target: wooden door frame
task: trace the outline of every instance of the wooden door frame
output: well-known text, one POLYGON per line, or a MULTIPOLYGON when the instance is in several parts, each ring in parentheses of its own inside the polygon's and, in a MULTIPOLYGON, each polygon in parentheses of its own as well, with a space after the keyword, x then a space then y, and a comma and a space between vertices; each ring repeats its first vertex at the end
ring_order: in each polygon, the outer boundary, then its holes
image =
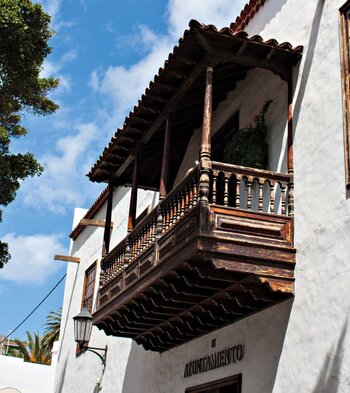
POLYGON ((210 382, 192 387, 186 389, 184 393, 199 393, 204 392, 209 389, 217 389, 217 393, 221 387, 224 387, 232 384, 236 384, 239 392, 241 392, 242 386, 242 374, 238 374, 233 376, 210 382))

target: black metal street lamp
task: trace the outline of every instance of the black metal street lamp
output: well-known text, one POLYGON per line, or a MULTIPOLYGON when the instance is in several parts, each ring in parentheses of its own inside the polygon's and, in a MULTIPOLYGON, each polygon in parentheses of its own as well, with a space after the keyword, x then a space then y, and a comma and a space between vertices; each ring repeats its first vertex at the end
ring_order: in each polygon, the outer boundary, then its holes
POLYGON ((75 340, 78 344, 80 349, 89 351, 95 353, 101 360, 104 367, 106 366, 107 346, 104 348, 88 347, 87 345, 90 339, 91 334, 92 330, 92 317, 90 313, 87 308, 83 308, 81 312, 77 316, 73 317, 74 323, 74 330, 75 340), (96 350, 105 352, 102 355, 96 351, 96 350))

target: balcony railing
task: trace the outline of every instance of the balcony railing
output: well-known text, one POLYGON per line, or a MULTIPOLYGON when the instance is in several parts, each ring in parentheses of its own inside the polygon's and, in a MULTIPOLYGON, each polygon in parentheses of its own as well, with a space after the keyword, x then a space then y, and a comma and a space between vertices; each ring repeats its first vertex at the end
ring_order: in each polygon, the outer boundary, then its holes
POLYGON ((212 162, 210 202, 214 204, 255 211, 260 212, 265 212, 278 215, 284 215, 293 216, 294 211, 293 204, 293 181, 292 176, 285 174, 217 162, 212 162))
MULTIPOLYGON (((209 203, 213 205, 227 207, 259 213, 266 213, 274 215, 293 216, 293 183, 290 175, 217 162, 212 162, 212 168, 210 172, 210 182, 209 203)), ((156 240, 160 238, 192 211, 199 202, 199 186, 200 168, 197 164, 187 175, 144 219, 140 221, 131 233, 115 247, 109 253, 102 262, 101 287, 106 286, 118 276, 131 264, 155 244, 156 240)))

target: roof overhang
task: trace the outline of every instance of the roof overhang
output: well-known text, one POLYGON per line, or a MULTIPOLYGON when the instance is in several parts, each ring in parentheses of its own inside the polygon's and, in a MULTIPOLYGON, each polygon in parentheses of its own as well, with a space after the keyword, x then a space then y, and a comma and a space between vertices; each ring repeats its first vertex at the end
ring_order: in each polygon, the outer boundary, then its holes
MULTIPOLYGON (((102 182, 113 181, 117 184, 130 184, 130 165, 133 161, 136 152, 141 151, 158 132, 158 138, 144 155, 155 156, 156 146, 161 153, 162 140, 160 135, 164 129, 164 122, 170 112, 175 112, 175 123, 188 122, 185 107, 187 97, 194 97, 193 102, 187 102, 187 110, 195 107, 192 103, 203 104, 198 98, 202 92, 200 88, 200 82, 204 86, 204 71, 207 64, 214 66, 214 75, 222 82, 219 90, 221 99, 235 86, 229 84, 229 80, 224 78, 228 65, 234 82, 241 79, 242 72, 255 68, 266 69, 278 75, 284 80, 288 80, 291 75, 292 69, 300 59, 302 52, 302 46, 294 47, 288 42, 280 44, 274 39, 265 41, 258 35, 250 37, 243 31, 235 32, 229 28, 218 30, 212 25, 204 25, 192 19, 183 37, 179 41, 179 45, 174 47, 165 63, 138 102, 126 118, 123 127, 117 130, 110 142, 90 171, 88 175, 91 181, 102 182)), ((149 178, 147 173, 141 177, 140 186, 151 189, 156 189, 155 176, 149 178)), ((199 109, 199 114, 190 116, 193 123, 192 128, 196 126, 203 113, 199 109)), ((178 138, 187 138, 189 130, 182 126, 183 131, 178 133, 178 138)), ((148 158, 148 168, 152 166, 152 161, 148 158)), ((216 86, 214 78, 213 87, 214 95, 216 86)))

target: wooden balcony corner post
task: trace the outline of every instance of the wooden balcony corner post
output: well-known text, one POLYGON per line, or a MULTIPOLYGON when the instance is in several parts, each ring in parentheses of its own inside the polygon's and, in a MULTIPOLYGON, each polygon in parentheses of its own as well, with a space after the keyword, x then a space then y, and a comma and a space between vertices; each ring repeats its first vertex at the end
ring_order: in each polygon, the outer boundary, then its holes
POLYGON ((104 234, 102 252, 102 257, 104 257, 108 254, 109 250, 110 243, 111 225, 111 218, 113 203, 113 199, 114 185, 112 181, 110 179, 108 187, 108 195, 106 213, 105 225, 104 230, 104 234))
POLYGON ((171 122, 172 114, 170 111, 166 119, 166 125, 163 150, 162 161, 160 180, 159 193, 159 198, 160 200, 164 199, 167 194, 168 189, 167 188, 168 177, 169 169, 169 162, 170 144, 171 122))
POLYGON ((206 80, 204 102, 204 108, 202 130, 202 134, 200 152, 200 167, 201 169, 199 183, 199 190, 200 202, 203 204, 207 204, 209 199, 210 174, 211 164, 211 146, 212 112, 212 98, 213 94, 212 87, 213 67, 211 65, 207 65, 206 70, 206 80))
POLYGON ((294 216, 294 186, 293 182, 294 182, 293 176, 294 172, 293 153, 293 85, 292 72, 287 82, 288 84, 288 135, 287 142, 288 140, 287 151, 288 162, 287 163, 288 173, 291 177, 291 181, 288 185, 288 215, 292 217, 294 216))
POLYGON ((128 222, 128 227, 127 229, 129 234, 135 227, 136 215, 137 202, 138 180, 138 158, 137 154, 134 158, 134 165, 132 183, 132 188, 131 193, 130 204, 128 222))

